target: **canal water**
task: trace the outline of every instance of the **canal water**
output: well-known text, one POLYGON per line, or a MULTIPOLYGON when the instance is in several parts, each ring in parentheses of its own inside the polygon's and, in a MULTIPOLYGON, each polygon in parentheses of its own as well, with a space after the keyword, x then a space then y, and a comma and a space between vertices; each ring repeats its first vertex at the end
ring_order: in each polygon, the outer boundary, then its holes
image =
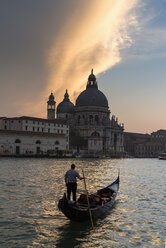
MULTIPOLYGON (((166 161, 162 161, 157 159, 103 159, 99 160, 89 159, 82 160, 74 159, 26 159, 0 158, 0 248, 29 248, 34 247, 38 248, 45 247, 51 248, 55 247, 64 248, 84 248, 99 247, 103 248, 114 247, 120 248, 141 247, 158 247, 165 248, 166 235, 166 204, 165 200, 166 192, 166 161), (57 208, 58 199, 62 196, 65 190, 64 177, 65 172, 74 161, 76 168, 81 174, 81 168, 84 168, 89 192, 91 193, 104 186, 106 186, 116 178, 120 167, 120 190, 113 209, 108 213, 104 219, 100 219, 95 222, 95 231, 92 230, 89 222, 81 223, 70 222, 57 208)), ((78 194, 83 192, 84 188, 83 181, 78 181, 78 194)))

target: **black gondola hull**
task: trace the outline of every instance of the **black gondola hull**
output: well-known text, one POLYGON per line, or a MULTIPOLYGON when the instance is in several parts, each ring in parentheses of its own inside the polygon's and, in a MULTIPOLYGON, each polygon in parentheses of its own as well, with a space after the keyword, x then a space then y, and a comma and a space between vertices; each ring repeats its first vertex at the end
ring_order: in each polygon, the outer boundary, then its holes
MULTIPOLYGON (((89 220, 89 210, 87 206, 79 206, 81 205, 77 203, 79 202, 73 202, 66 199, 66 196, 63 197, 63 198, 59 200, 58 205, 58 207, 63 213, 66 217, 73 221, 76 221, 81 222, 89 220)), ((101 191, 105 189, 110 187, 110 189, 114 188, 114 192, 111 198, 111 200, 101 205, 93 207, 90 208, 93 220, 100 218, 102 218, 112 207, 114 205, 115 199, 117 195, 119 187, 119 178, 118 176, 117 180, 107 187, 106 188, 99 190, 101 191)))

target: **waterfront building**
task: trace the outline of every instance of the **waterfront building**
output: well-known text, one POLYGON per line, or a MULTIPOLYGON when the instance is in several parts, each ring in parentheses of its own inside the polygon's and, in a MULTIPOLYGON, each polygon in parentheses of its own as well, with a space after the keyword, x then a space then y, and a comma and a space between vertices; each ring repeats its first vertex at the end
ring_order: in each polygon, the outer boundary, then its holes
MULTIPOLYGON (((152 131, 151 136, 152 141, 156 141, 159 142, 165 146, 166 144, 166 130, 161 129, 159 130, 155 131, 157 132, 153 132, 152 131)), ((166 149, 165 150, 166 152, 166 149)))
POLYGON ((66 90, 63 101, 59 103, 56 110, 56 104, 53 93, 51 93, 47 102, 47 119, 23 116, 11 118, 3 117, 0 118, 0 154, 23 155, 33 154, 34 155, 56 154, 60 152, 64 154, 70 151, 73 153, 79 153, 84 156, 97 157, 103 156, 116 157, 122 156, 124 152, 124 125, 118 123, 118 119, 113 114, 110 119, 111 112, 109 108, 107 97, 98 89, 98 84, 92 70, 87 82, 86 89, 77 96, 75 105, 70 101, 68 91, 66 90), (55 111, 56 113, 56 119, 55 116, 55 111))
POLYGON ((21 117, 16 117, 12 118, 0 117, 0 155, 27 155, 25 156, 32 155, 55 155, 59 155, 65 153, 65 151, 69 149, 69 128, 67 124, 63 120, 49 119, 38 118, 32 117, 23 116, 21 117))
POLYGON ((69 124, 70 128, 70 146, 74 151, 86 156, 104 156, 102 155, 111 156, 120 156, 124 153, 123 136, 124 126, 118 123, 118 120, 113 114, 110 120, 111 111, 110 111, 107 98, 98 88, 98 84, 92 70, 88 78, 88 82, 84 91, 80 93, 76 100, 75 106, 70 100, 67 89, 63 100, 57 107, 57 119, 64 120, 69 124))
POLYGON ((126 154, 130 156, 137 157, 158 157, 159 154, 164 151, 164 144, 161 143, 158 138, 156 139, 154 139, 153 132, 150 136, 150 134, 134 133, 129 132, 125 132, 124 135, 124 149, 126 154))

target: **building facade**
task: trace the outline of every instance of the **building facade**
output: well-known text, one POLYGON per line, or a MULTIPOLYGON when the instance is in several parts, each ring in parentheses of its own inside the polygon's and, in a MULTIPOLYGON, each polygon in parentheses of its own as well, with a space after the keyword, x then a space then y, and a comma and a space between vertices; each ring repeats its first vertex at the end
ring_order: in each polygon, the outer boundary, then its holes
POLYGON ((105 156, 113 157, 114 156, 118 157, 123 155, 124 151, 124 126, 118 123, 118 120, 113 114, 110 119, 110 114, 111 114, 106 96, 99 90, 95 75, 94 75, 92 70, 87 82, 86 89, 77 97, 75 105, 70 101, 67 90, 66 90, 63 101, 56 106, 53 93, 51 93, 47 102, 47 119, 23 116, 14 118, 0 117, 0 155, 44 155, 53 154, 55 155, 60 152, 64 154, 70 151, 73 153, 79 153, 84 156, 96 157, 105 156), (56 119, 55 116, 55 111, 56 113, 56 119))
POLYGON ((164 145, 164 149, 163 147, 164 151, 162 152, 166 152, 166 148, 165 150, 166 146, 166 130, 161 129, 159 130, 155 131, 157 132, 152 132, 151 135, 151 140, 157 142, 158 142, 164 145))
POLYGON ((58 120, 65 120, 69 124, 70 128, 70 145, 75 151, 85 155, 94 156, 98 155, 115 156, 120 156, 124 153, 123 136, 124 126, 118 123, 118 119, 114 115, 110 118, 111 113, 109 109, 108 102, 106 96, 99 90, 95 75, 94 75, 92 70, 88 78, 86 89, 77 97, 75 105, 69 100, 67 89, 63 100, 57 107, 57 112, 56 110, 58 120))
POLYGON ((151 134, 147 134, 135 133, 125 132, 124 135, 124 149, 126 154, 133 157, 141 157, 145 158, 154 157, 158 157, 160 153, 164 152, 165 151, 166 143, 162 143, 161 140, 163 141, 163 137, 160 141, 158 135, 155 134, 159 132, 155 132, 150 135, 151 134))
POLYGON ((63 120, 50 119, 46 119, 30 117, 23 116, 21 117, 12 118, 0 117, 0 156, 16 155, 32 156, 38 155, 45 156, 59 156, 65 153, 65 151, 69 149, 69 128, 63 120))

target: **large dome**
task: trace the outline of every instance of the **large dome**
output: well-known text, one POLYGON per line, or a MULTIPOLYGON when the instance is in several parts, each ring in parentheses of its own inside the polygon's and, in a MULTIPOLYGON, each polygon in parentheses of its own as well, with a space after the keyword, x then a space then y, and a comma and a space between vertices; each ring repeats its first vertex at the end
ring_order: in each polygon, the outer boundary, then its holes
POLYGON ((108 109, 108 102, 106 97, 98 88, 95 75, 93 74, 93 70, 92 70, 90 75, 89 76, 87 85, 86 90, 85 90, 80 94, 76 100, 76 106, 94 106, 107 107, 108 109))
POLYGON ((74 104, 69 100, 69 96, 67 92, 67 89, 66 92, 64 96, 64 100, 57 106, 57 114, 62 113, 73 113, 74 109, 74 104))
POLYGON ((78 97, 76 100, 76 106, 93 106, 108 107, 108 103, 107 99, 103 93, 99 90, 95 88, 88 88, 82 92, 78 97))

